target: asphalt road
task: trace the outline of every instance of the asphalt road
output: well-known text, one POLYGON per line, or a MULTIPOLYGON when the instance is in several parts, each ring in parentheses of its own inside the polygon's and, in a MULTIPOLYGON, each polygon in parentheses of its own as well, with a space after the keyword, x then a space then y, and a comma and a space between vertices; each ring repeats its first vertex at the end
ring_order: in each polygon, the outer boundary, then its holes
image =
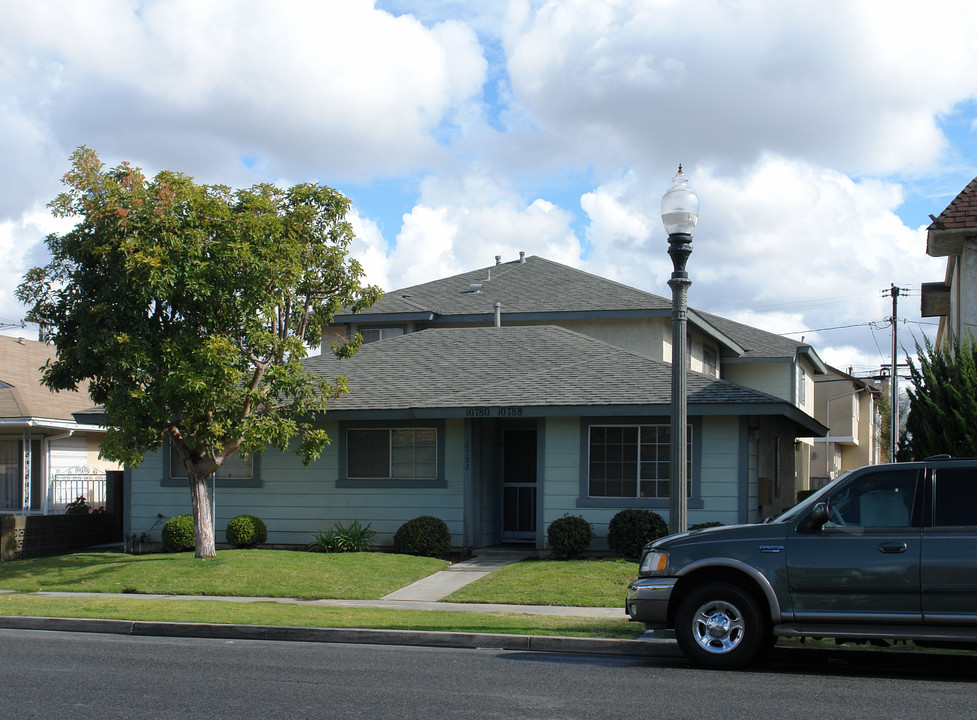
POLYGON ((973 717, 977 706, 977 657, 837 652, 777 649, 767 663, 750 671, 725 673, 691 669, 683 660, 486 650, 185 638, 162 638, 0 629, 0 718, 71 718, 235 718, 422 718, 426 720, 465 718, 685 718, 734 720, 738 718, 918 718, 973 717))

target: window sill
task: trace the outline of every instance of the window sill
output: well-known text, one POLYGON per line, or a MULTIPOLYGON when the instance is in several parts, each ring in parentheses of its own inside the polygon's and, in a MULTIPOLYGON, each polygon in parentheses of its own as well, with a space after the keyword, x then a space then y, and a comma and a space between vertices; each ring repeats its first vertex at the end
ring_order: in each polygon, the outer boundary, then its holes
POLYGON ((336 488, 388 488, 401 489, 424 488, 447 488, 447 481, 443 479, 396 479, 392 478, 382 479, 361 479, 339 478, 336 482, 336 488))
MULTIPOLYGON (((662 498, 615 498, 609 497, 591 498, 577 498, 576 507, 581 508, 640 508, 669 509, 669 500, 662 498)), ((701 510, 705 507, 702 498, 687 498, 687 509, 701 510)))

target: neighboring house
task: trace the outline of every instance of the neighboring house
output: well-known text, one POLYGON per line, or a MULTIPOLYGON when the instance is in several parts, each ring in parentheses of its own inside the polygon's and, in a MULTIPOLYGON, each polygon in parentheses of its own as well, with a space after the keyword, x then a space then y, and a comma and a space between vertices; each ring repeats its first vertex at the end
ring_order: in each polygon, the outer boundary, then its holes
MULTIPOLYGON (((521 259, 390 293, 361 314, 339 314, 324 334, 325 353, 306 362, 317 374, 348 377, 351 393, 333 402, 322 423, 334 442, 307 468, 298 456, 269 450, 215 480, 218 538, 233 515, 252 512, 265 519, 271 543, 307 544, 313 532, 356 519, 378 531, 378 543, 386 545, 403 521, 428 513, 446 520, 455 546, 475 547, 522 541, 542 549, 548 524, 567 513, 583 515, 596 529, 595 548, 606 547, 607 524, 626 506, 652 509, 668 518, 671 303, 660 297, 541 258, 521 259), (367 341, 355 357, 341 361, 328 352, 329 341, 358 333, 367 341)), ((811 438, 828 432, 814 417, 814 378, 827 370, 810 346, 711 315, 689 311, 689 523, 716 521, 728 524, 758 520, 794 504, 797 491, 807 488, 811 438)), ((149 456, 139 468, 129 470, 128 533, 148 531, 161 512, 165 517, 190 510, 186 485, 166 452, 149 456)))
POLYGON ((866 381, 829 366, 827 374, 815 378, 815 418, 830 429, 827 437, 814 438, 814 448, 812 453, 811 480, 812 489, 822 487, 845 471, 867 465, 879 463, 879 441, 882 420, 877 402, 882 398, 882 389, 866 381))
POLYGON ((966 335, 977 335, 977 178, 974 178, 957 196, 938 217, 934 218, 927 230, 927 254, 933 257, 947 257, 947 262, 944 282, 923 283, 921 295, 921 313, 923 317, 940 317, 936 345, 944 344, 952 337, 962 338, 966 335))
POLYGON ((87 392, 52 392, 41 384, 42 367, 56 354, 53 346, 20 338, 0 336, 0 512, 35 514, 54 514, 62 512, 68 503, 83 495, 95 506, 105 504, 105 471, 119 468, 116 464, 100 460, 98 449, 104 431, 90 425, 77 423, 72 415, 92 406, 87 392))

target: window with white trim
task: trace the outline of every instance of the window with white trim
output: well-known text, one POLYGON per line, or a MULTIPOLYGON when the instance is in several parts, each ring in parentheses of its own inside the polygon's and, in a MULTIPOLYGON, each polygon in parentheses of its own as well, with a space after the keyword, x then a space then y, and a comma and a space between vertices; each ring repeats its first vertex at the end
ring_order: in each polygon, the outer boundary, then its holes
POLYGON ((703 361, 704 373, 713 376, 718 376, 718 356, 716 350, 710 346, 703 344, 703 361))
POLYGON ((371 428, 348 428, 346 432, 346 477, 351 480, 437 480, 437 429, 433 427, 371 428))
POLYGON ((364 344, 399 336, 404 334, 404 328, 360 328, 358 331, 362 336, 364 344))
POLYGON ((807 377, 804 368, 798 365, 797 370, 797 403, 800 407, 806 404, 806 395, 807 377))
MULTIPOLYGON (((591 425, 589 429, 589 497, 642 498, 668 499, 669 495, 670 477, 670 425, 635 424, 631 425, 591 425)), ((692 496, 692 426, 687 429, 687 495, 692 496)))

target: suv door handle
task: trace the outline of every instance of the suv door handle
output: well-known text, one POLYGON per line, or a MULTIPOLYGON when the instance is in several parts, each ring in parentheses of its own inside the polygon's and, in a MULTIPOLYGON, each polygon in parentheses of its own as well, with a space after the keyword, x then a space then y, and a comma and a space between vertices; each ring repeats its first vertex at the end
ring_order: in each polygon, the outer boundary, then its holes
POLYGON ((907 550, 907 544, 903 542, 903 543, 888 544, 884 543, 880 544, 879 547, 880 552, 888 554, 902 553, 907 550))

